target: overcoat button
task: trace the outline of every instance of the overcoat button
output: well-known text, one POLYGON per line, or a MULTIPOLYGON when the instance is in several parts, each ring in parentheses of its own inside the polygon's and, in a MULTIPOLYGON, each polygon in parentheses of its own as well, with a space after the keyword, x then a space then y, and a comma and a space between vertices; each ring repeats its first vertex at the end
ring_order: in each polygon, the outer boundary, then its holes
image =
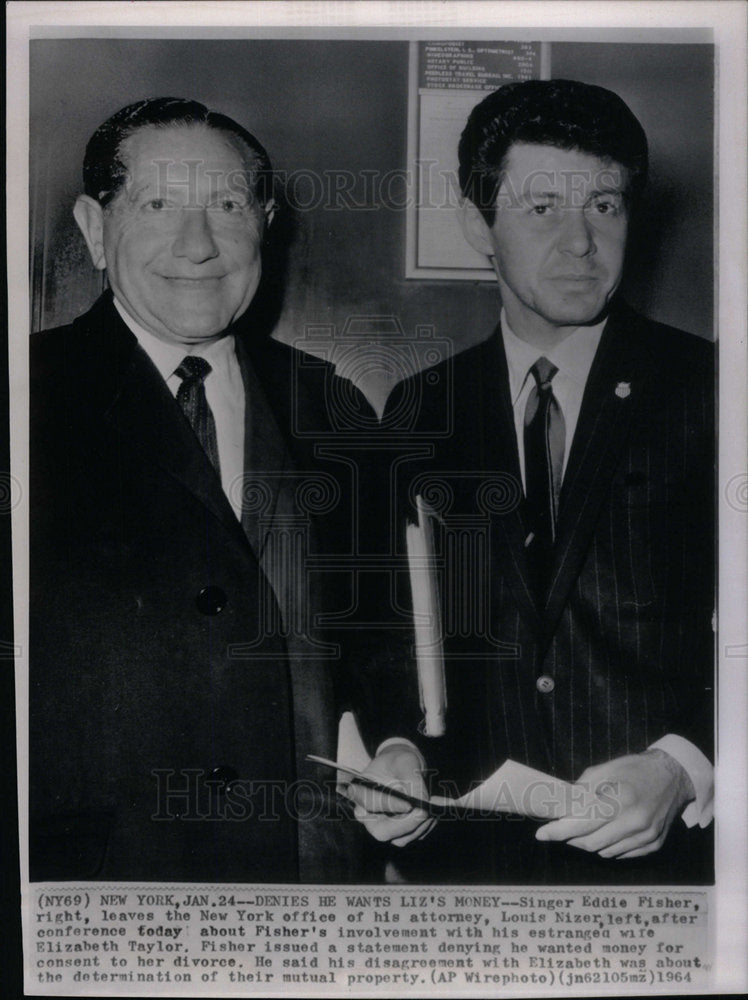
POLYGON ((551 693, 555 687, 555 682, 553 678, 547 675, 543 675, 536 679, 537 690, 541 693, 551 693))
POLYGON ((215 586, 209 586, 202 589, 197 595, 195 599, 196 608, 203 614, 208 615, 218 615, 225 607, 228 600, 226 593, 220 588, 215 586))

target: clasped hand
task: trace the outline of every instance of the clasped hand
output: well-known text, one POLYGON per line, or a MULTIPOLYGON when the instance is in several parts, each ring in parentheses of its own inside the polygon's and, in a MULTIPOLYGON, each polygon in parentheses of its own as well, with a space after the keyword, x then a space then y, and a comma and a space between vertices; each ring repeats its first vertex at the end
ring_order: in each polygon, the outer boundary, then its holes
MULTIPOLYGON (((402 847, 425 836, 436 823, 436 819, 429 816, 425 810, 411 806, 403 800, 352 782, 339 784, 339 788, 355 805, 354 815, 375 839, 402 847)), ((422 775, 423 761, 418 752, 404 744, 389 745, 379 752, 362 773, 367 777, 421 799, 430 798, 422 775)), ((447 800, 434 798, 438 802, 447 800)))

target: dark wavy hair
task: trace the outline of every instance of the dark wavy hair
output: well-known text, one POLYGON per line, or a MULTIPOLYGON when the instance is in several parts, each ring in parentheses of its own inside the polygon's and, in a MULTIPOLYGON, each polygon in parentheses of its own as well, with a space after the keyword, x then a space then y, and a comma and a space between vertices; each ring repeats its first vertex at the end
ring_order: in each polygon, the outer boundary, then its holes
POLYGON ((273 195, 273 179, 271 162, 265 149, 253 135, 229 117, 209 109, 199 102, 174 97, 162 97, 140 101, 122 108, 100 125, 87 144, 83 167, 84 192, 106 207, 122 187, 128 174, 128 169, 122 154, 122 146, 126 139, 139 129, 146 127, 181 127, 202 124, 235 140, 238 144, 244 161, 249 188, 263 206, 273 195))
POLYGON ((623 166, 627 173, 626 199, 633 207, 645 186, 648 164, 648 151, 646 135, 640 123, 622 99, 612 92, 600 87, 570 80, 555 79, 546 81, 536 80, 507 84, 489 95, 472 110, 459 143, 459 177, 462 193, 478 207, 490 227, 494 222, 496 201, 510 147, 516 143, 548 145, 567 150, 576 150, 623 166))

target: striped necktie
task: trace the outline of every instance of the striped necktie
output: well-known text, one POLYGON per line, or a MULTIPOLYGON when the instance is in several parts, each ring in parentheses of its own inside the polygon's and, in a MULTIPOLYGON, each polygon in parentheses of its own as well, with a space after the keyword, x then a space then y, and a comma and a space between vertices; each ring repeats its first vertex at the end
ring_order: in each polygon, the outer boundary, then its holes
POLYGON ((213 368, 204 358, 194 355, 187 355, 174 373, 182 379, 176 398, 182 408, 207 456, 220 476, 220 466, 214 417, 206 398, 204 380, 213 368))
POLYGON ((535 381, 527 401, 524 419, 525 488, 529 536, 528 553, 534 568, 538 596, 544 597, 555 538, 562 478, 565 444, 565 423, 563 414, 553 392, 552 381, 558 370, 547 358, 542 357, 529 369, 535 381))

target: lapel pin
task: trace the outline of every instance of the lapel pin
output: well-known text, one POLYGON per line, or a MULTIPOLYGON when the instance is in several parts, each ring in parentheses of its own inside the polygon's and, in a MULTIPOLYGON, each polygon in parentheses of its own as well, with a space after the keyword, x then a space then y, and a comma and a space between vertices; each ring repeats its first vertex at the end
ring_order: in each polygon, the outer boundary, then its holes
POLYGON ((625 382, 621 381, 623 382, 618 382, 615 388, 615 392, 616 396, 622 399, 626 398, 630 395, 631 391, 631 385, 629 382, 625 382))

